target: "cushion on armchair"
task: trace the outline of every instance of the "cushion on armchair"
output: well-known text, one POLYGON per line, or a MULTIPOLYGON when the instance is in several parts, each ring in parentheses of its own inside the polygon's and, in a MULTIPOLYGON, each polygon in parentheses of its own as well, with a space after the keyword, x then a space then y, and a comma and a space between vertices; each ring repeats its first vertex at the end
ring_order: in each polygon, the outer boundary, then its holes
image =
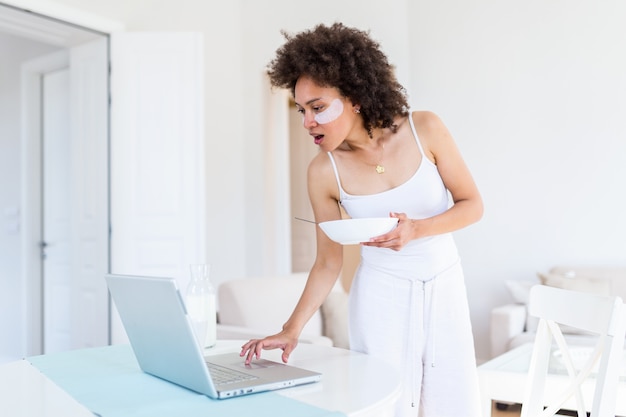
MULTIPOLYGON (((218 333, 223 337, 240 338, 257 338, 280 332, 285 321, 289 318, 301 295, 308 277, 308 273, 295 273, 285 276, 237 279, 226 281, 219 286, 217 296, 219 315, 218 333)), ((317 343, 326 340, 339 347, 347 347, 347 295, 338 284, 330 294, 320 310, 316 311, 304 328, 301 334, 301 341, 317 343)))
POLYGON ((589 277, 575 273, 572 271, 565 273, 538 273, 538 277, 543 285, 564 289, 595 294, 599 295, 608 296, 611 294, 611 281, 605 279, 589 277))
POLYGON ((323 334, 332 339, 335 347, 349 349, 348 322, 348 295, 343 291, 332 291, 324 302, 321 307, 321 311, 323 319, 323 334))
MULTIPOLYGON (((579 267, 557 266, 548 271, 552 274, 566 275, 575 280, 586 280, 603 281, 608 287, 608 295, 612 295, 621 297, 623 301, 626 301, 626 267, 579 267)), ((590 283, 595 286, 596 290, 605 291, 606 287, 602 288, 597 282, 590 283)))

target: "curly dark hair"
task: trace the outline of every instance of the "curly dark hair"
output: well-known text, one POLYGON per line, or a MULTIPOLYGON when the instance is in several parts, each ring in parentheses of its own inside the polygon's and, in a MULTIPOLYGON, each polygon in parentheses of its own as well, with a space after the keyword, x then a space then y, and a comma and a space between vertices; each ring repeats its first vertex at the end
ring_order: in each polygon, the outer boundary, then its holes
POLYGON ((318 25, 313 28, 294 35, 281 31, 287 42, 276 51, 276 56, 266 67, 272 86, 289 89, 294 94, 296 82, 300 76, 308 76, 321 86, 337 88, 340 94, 359 106, 365 129, 371 137, 373 128, 395 128, 394 117, 408 115, 408 108, 406 90, 397 80, 385 54, 380 49, 379 44, 369 37, 369 33, 334 22, 333 26, 318 25))

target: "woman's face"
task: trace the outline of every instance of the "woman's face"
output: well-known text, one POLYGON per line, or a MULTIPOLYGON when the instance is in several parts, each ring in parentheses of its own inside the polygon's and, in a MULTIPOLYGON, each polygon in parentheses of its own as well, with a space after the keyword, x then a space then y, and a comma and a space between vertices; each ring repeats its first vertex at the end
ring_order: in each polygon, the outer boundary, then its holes
POLYGON ((337 89, 333 87, 322 87, 315 83, 311 78, 302 76, 298 80, 295 87, 295 101, 298 112, 302 114, 304 127, 308 130, 314 141, 323 151, 331 151, 337 148, 349 135, 359 117, 354 111, 355 107, 349 100, 341 96, 337 89))

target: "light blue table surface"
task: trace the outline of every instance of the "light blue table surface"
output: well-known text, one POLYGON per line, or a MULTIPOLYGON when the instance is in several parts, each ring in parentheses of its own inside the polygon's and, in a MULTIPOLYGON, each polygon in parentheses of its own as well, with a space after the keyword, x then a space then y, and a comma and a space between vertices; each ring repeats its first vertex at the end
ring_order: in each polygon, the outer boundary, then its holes
POLYGON ((346 416, 342 413, 322 409, 270 392, 223 400, 215 400, 142 372, 129 345, 119 345, 77 350, 26 358, 29 362, 55 383, 96 415, 103 417, 119 417, 212 416, 236 417, 240 416, 271 417, 335 417, 346 416))

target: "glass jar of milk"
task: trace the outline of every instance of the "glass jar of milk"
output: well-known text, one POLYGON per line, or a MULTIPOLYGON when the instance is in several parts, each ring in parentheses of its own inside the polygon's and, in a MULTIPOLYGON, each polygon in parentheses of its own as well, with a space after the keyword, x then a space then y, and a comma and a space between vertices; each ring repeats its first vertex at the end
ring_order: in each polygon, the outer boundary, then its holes
POLYGON ((215 290, 210 280, 210 264, 194 264, 190 266, 191 278, 187 287, 186 294, 186 307, 189 315, 194 325, 194 328, 198 342, 201 348, 206 348, 213 347, 216 342, 216 297, 215 290))

